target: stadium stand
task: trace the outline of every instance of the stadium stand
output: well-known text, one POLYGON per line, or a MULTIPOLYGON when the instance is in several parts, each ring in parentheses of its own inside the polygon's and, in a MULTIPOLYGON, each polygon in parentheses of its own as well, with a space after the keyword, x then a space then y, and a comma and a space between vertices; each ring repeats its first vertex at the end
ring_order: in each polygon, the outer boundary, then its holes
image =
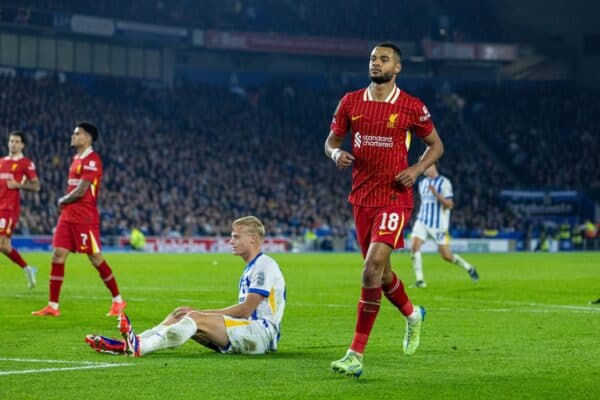
POLYGON ((188 0, 159 0, 151 1, 137 0, 122 2, 107 0, 89 1, 31 0, 25 1, 10 0, 2 2, 4 6, 14 9, 8 11, 17 24, 26 24, 35 12, 62 13, 78 13, 127 20, 192 28, 268 32, 303 35, 369 38, 373 40, 394 39, 418 39, 427 36, 450 41, 481 40, 502 40, 506 34, 502 32, 488 7, 463 0, 459 1, 430 0, 427 4, 408 0, 395 1, 391 7, 388 0, 375 0, 368 2, 357 0, 326 2, 314 0, 295 1, 291 0, 209 0, 199 3, 188 0), (378 20, 401 21, 397 23, 373 23, 378 20), (472 24, 473 17, 478 20, 480 24, 472 24))
MULTIPOLYGON (((65 188, 66 172, 70 158, 69 139, 74 121, 83 118, 98 122, 102 133, 97 149, 103 156, 106 172, 101 197, 104 235, 122 235, 135 226, 152 235, 173 236, 229 234, 228 222, 238 214, 257 213, 275 234, 297 237, 310 229, 324 235, 343 237, 353 225, 346 197, 349 187, 349 173, 336 171, 322 153, 322 145, 339 90, 316 90, 294 83, 279 83, 248 91, 242 96, 225 88, 203 86, 166 89, 149 88, 133 81, 106 79, 63 81, 54 77, 38 79, 3 76, 0 80, 0 95, 3 100, 0 107, 1 131, 23 128, 34 137, 26 153, 37 162, 43 187, 39 194, 27 193, 19 229, 21 233, 50 233, 56 220, 56 201, 65 188)), ((422 89, 418 93, 430 107, 439 131, 445 140, 446 150, 440 169, 454 181, 457 205, 452 218, 453 236, 478 237, 487 229, 509 232, 525 230, 518 219, 498 201, 498 191, 504 187, 561 185, 578 189, 598 188, 598 178, 583 171, 584 167, 598 168, 598 140, 590 132, 597 128, 589 124, 596 106, 586 100, 591 94, 573 95, 566 104, 558 102, 565 95, 562 90, 546 92, 535 101, 519 96, 518 102, 499 89, 466 90, 465 116, 444 96, 432 89, 422 89), (576 146, 574 140, 582 137, 587 147, 576 146), (524 157, 510 145, 517 140, 524 157), (517 174, 506 173, 509 168, 524 172, 517 174), (511 122, 501 129, 500 119, 511 122), (572 151, 565 155, 565 145, 572 151)))

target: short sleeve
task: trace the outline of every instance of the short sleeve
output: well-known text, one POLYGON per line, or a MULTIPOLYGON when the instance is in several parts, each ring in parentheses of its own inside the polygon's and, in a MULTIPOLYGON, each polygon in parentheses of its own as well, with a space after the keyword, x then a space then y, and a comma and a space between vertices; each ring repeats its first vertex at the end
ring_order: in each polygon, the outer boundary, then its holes
POLYGON ((348 130, 349 126, 349 109, 350 103, 349 98, 349 94, 346 94, 340 101, 335 111, 330 125, 330 129, 335 135, 340 136, 345 136, 348 130))
POLYGON ((260 263, 260 262, 253 267, 253 271, 250 277, 250 285, 248 291, 250 293, 256 293, 266 297, 270 296, 271 289, 273 286, 273 276, 269 272, 269 267, 268 263, 264 262, 260 263))
POLYGON ((102 165, 99 157, 89 157, 83 161, 82 166, 81 179, 94 183, 102 174, 102 165))
POLYGON ((37 173, 35 165, 31 160, 28 160, 28 161, 24 174, 27 178, 28 180, 32 180, 37 178, 37 173))
POLYGON ((441 189, 441 194, 445 199, 453 198, 453 190, 451 182, 447 179, 444 179, 441 189))
POLYGON ((431 116, 426 106, 419 100, 415 99, 413 106, 413 116, 412 131, 419 137, 424 137, 429 135, 434 129, 434 125, 432 121, 431 116))

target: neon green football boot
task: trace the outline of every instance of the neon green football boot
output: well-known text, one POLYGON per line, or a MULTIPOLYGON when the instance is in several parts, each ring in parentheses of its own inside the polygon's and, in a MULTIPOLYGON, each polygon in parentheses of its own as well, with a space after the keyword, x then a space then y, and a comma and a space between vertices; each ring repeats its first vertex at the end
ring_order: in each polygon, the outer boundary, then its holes
POLYGON ((404 336, 403 347, 404 353, 409 356, 414 354, 419 346, 420 340, 420 334, 423 322, 424 321, 426 312, 424 307, 420 306, 414 306, 418 312, 418 319, 412 322, 410 322, 407 318, 405 337, 404 336))
POLYGON ((332 371, 350 376, 353 376, 357 378, 362 374, 363 370, 363 356, 349 349, 346 354, 342 359, 335 361, 331 363, 331 367, 332 371))

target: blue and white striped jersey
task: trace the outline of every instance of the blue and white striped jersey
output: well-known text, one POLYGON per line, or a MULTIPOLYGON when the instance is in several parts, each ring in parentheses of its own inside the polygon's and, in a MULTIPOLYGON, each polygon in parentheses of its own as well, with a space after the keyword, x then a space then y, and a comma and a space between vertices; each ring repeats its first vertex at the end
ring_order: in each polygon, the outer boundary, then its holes
POLYGON ((447 231, 449 227, 450 209, 444 209, 441 204, 431 191, 428 185, 432 185, 440 195, 447 199, 453 198, 453 192, 452 185, 449 179, 439 174, 436 178, 431 178, 425 177, 420 181, 418 186, 421 202, 417 219, 429 228, 437 229, 443 232, 447 231))
POLYGON ((267 255, 260 253, 245 267, 239 285, 239 303, 243 303, 249 293, 257 293, 265 297, 250 317, 251 320, 265 320, 269 322, 280 332, 280 324, 283 317, 286 299, 286 291, 285 282, 281 271, 276 261, 267 255))

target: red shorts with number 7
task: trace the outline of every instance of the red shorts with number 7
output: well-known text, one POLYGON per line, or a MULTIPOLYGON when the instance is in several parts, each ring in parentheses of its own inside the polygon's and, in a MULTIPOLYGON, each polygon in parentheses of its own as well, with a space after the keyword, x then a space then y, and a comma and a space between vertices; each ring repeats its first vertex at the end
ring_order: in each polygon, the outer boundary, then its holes
POLYGON ((375 207, 364 207, 353 205, 353 211, 357 234, 357 238, 363 257, 365 259, 370 243, 375 242, 386 243, 394 249, 403 248, 404 246, 403 232, 411 216, 412 208, 397 206, 375 207))
POLYGON ((76 253, 95 254, 101 252, 100 233, 99 226, 97 225, 71 223, 62 221, 59 220, 54 233, 53 240, 53 248, 63 248, 76 253))

